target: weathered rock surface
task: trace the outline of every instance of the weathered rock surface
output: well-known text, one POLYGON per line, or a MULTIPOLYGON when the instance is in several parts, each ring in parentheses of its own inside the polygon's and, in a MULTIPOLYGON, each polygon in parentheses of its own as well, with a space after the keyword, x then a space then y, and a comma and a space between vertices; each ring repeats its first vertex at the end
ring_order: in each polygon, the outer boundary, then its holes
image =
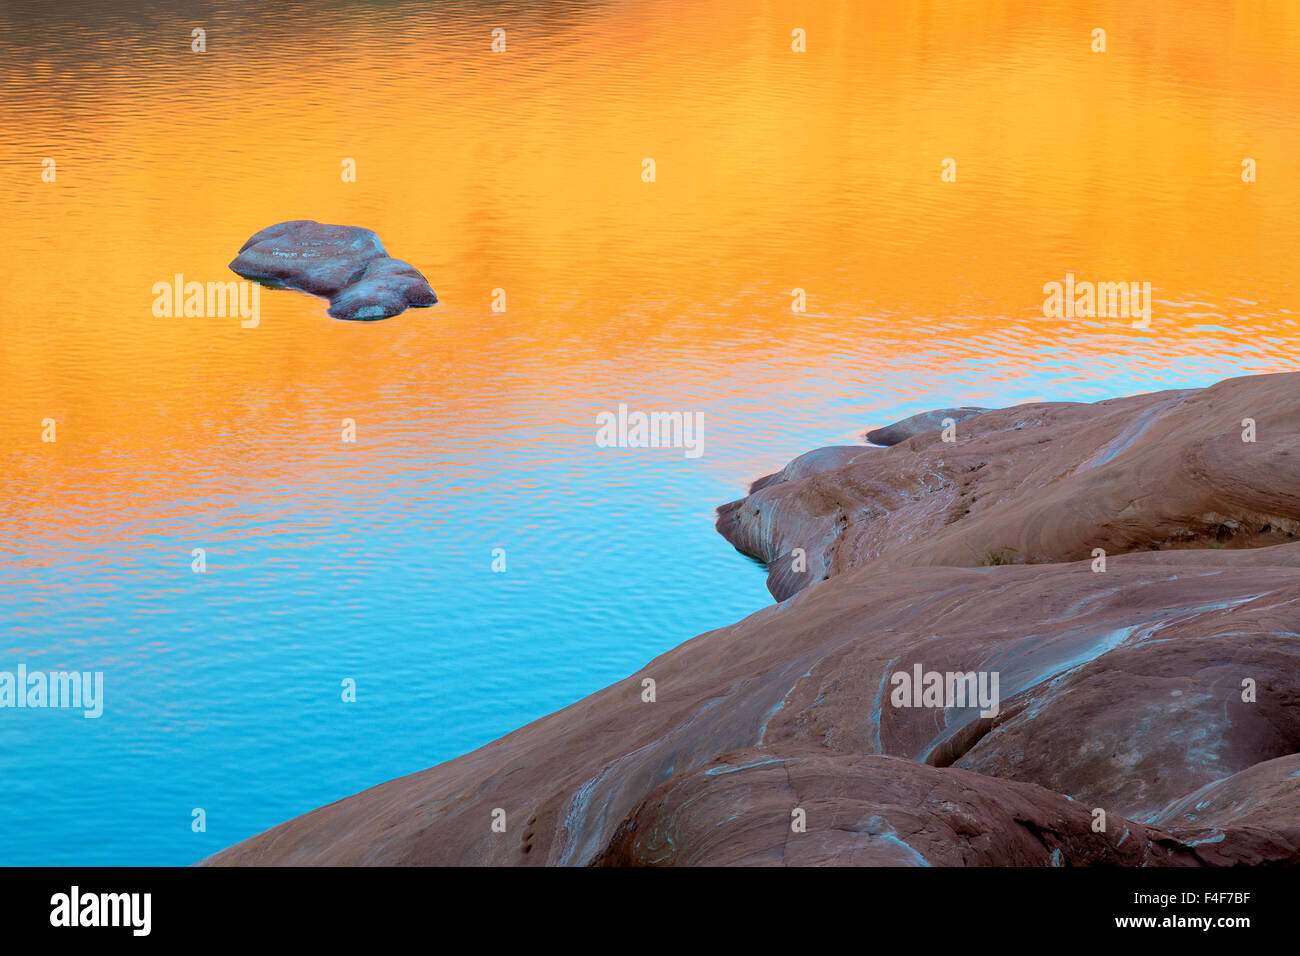
POLYGON ((662 655, 631 677, 462 757, 313 811, 215 855, 211 864, 322 864, 659 865, 667 864, 1206 865, 1300 862, 1300 541, 1285 543, 1300 509, 1300 373, 1235 380, 1210 388, 1088 405, 1037 405, 982 414, 952 446, 924 436, 886 450, 832 449, 804 456, 755 492, 769 539, 847 523, 861 536, 873 524, 906 514, 845 561, 831 548, 828 581, 662 655), (997 714, 982 717, 977 706, 898 707, 891 685, 920 665, 924 671, 997 674, 997 714), (963 490, 973 489, 983 534, 1001 529, 1045 563, 994 566, 972 559, 949 519, 963 490), (1089 551, 1093 541, 1131 544, 1111 551, 1102 571, 1089 551), (1257 443, 1241 442, 1242 417, 1255 418, 1257 443), (497 807, 508 815, 505 834, 490 828, 497 807), (790 830, 795 809, 806 813, 806 833, 790 830), (656 701, 642 701, 644 678, 655 680, 656 701), (864 504, 874 486, 879 514, 866 515, 864 504), (1106 830, 1092 832, 1097 809, 1105 812, 1106 830))
POLYGON ((437 298, 427 281, 415 268, 399 260, 388 258, 372 259, 352 282, 332 298, 329 314, 340 319, 366 320, 389 317, 398 314, 409 307, 424 307, 436 304, 437 298))
POLYGON ((410 264, 389 257, 377 235, 371 230, 350 226, 328 225, 306 219, 275 224, 254 234, 241 248, 230 269, 243 277, 276 286, 302 290, 331 300, 330 315, 341 319, 370 320, 391 317, 413 307, 424 307, 437 303, 436 295, 423 275, 410 264))
POLYGON ((960 422, 988 411, 984 408, 964 406, 960 408, 951 408, 926 411, 887 426, 867 432, 864 437, 870 443, 882 446, 891 446, 907 440, 913 437, 942 429, 946 420, 960 422))
POLYGON ((861 456, 873 454, 875 450, 861 446, 826 446, 803 454, 794 459, 778 472, 758 479, 750 487, 751 493, 771 484, 808 477, 845 466, 861 456))
POLYGON ((1172 829, 1191 837, 1197 852, 1210 866, 1233 862, 1243 837, 1248 837, 1253 846, 1254 859, 1296 862, 1296 847, 1300 847, 1300 755, 1295 754, 1262 763, 1225 779, 1208 785, 1176 802, 1152 820, 1149 825, 1172 829), (1196 827, 1202 828, 1199 834, 1193 833, 1196 827))
POLYGON ((1229 380, 1207 389, 1161 392, 1089 404, 1046 403, 989 411, 958 424, 955 443, 942 442, 939 431, 925 434, 877 453, 858 456, 840 468, 765 484, 745 499, 720 506, 717 529, 739 549, 769 563, 769 588, 778 600, 846 570, 872 563, 883 569, 923 564, 963 566, 1081 560, 1098 547, 1112 554, 1136 550, 1199 547, 1254 547, 1293 540, 1300 531, 1300 374, 1290 373, 1229 380), (809 573, 791 577, 785 570, 796 547, 806 551, 809 573), (1244 419, 1255 422, 1256 442, 1242 442, 1244 419))
MULTIPOLYGON (((781 748, 730 753, 708 768, 673 777, 653 790, 622 824, 595 866, 710 865, 1035 866, 1089 865, 1152 866, 1252 865, 1292 861, 1300 850, 1300 830, 1278 824, 1283 802, 1297 813, 1296 787, 1259 802, 1263 816, 1257 821, 1224 817, 1218 827, 1146 825, 1114 815, 1107 816, 1104 830, 1094 830, 1091 808, 1047 789, 952 770, 944 771, 891 756, 841 754, 808 748, 787 752, 781 748), (795 809, 802 809, 809 826, 804 834, 793 833, 790 822, 795 809)), ((1286 768, 1300 766, 1300 757, 1284 762, 1286 768)))

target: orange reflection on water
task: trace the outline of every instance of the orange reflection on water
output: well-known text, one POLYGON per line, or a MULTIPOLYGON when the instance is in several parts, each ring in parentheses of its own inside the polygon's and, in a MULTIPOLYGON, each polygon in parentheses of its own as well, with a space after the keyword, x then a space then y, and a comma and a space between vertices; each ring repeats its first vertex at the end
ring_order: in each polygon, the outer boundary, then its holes
POLYGON ((208 23, 208 54, 191 54, 185 17, 123 3, 93 17, 15 6, 0 81, 0 216, 7 225, 0 351, 0 511, 19 535, 121 519, 125 508, 264 478, 300 487, 368 462, 378 470, 408 454, 439 455, 439 436, 457 435, 459 452, 495 453, 546 431, 590 443, 590 412, 628 395, 663 394, 735 409, 713 440, 729 450, 710 465, 748 476, 766 458, 754 395, 779 395, 786 382, 861 396, 864 419, 924 392, 931 377, 960 367, 971 400, 1044 365, 1043 398, 1070 382, 1102 383, 1118 368, 1242 372, 1293 367, 1300 188, 1299 7, 1284 0, 1074 5, 981 2, 820 4, 716 0, 699 3, 524 4, 506 13, 507 53, 490 52, 492 18, 459 8, 396 3, 381 21, 359 5, 270 7, 208 23), (178 273, 199 281, 230 279, 225 266, 250 233, 293 217, 365 225, 430 277, 442 304, 373 326, 328 320, 323 300, 266 290, 257 330, 228 319, 154 319, 151 286, 178 273), (1093 280, 1150 281, 1157 302, 1151 331, 1043 319, 1042 286, 1069 271, 1093 280), (371 444, 340 452, 336 435, 342 417, 357 418, 371 444), (792 289, 807 290, 809 314, 791 312, 792 289), (43 157, 57 160, 58 183, 40 182, 43 157), (1242 158, 1258 161, 1258 183, 1241 182, 1242 158), (39 441, 44 418, 58 421, 58 443, 39 441), (495 288, 508 290, 508 312, 489 310, 495 288), (807 53, 790 51, 793 28, 807 31, 807 53), (342 159, 356 159, 357 183, 341 181, 342 159), (1089 50, 1096 27, 1107 30, 1107 53, 1089 50), (955 159, 957 182, 941 182, 940 162, 955 159), (643 158, 656 160, 657 182, 641 181, 643 158))

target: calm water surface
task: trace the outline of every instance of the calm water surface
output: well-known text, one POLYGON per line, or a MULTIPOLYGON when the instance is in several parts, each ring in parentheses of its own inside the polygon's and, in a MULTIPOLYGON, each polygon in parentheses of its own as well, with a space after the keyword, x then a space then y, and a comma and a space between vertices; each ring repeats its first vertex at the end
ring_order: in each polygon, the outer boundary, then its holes
POLYGON ((794 455, 930 406, 1094 399, 1295 367, 1300 246, 1300 4, 1265 0, 1092 3, 890 2, 322 3, 0 3, 0 201, 6 267, 0 271, 0 670, 103 670, 105 713, 0 709, 0 863, 185 864, 320 804, 454 757, 622 678, 662 651, 768 604, 762 573, 712 532, 712 509, 794 455), (225 318, 154 318, 155 281, 232 279, 225 266, 257 228, 296 217, 367 226, 430 277, 442 304, 376 324, 334 322, 312 296, 264 291, 258 329, 225 318), (1045 320, 1042 286, 1070 271, 1082 279, 1151 282, 1155 301, 1151 330, 1113 319, 1045 320), (618 406, 705 413, 705 455, 596 448, 595 414, 618 406), (207 549, 207 574, 191 573, 191 548, 207 549), (1089 51, 1093 28, 1108 30, 1107 53, 1089 51), (1241 182, 1242 158, 1257 160, 1258 183, 1241 182), (343 418, 357 421, 356 444, 339 441, 343 418), (207 53, 190 52, 193 28, 206 29, 207 53), (792 29, 807 31, 807 53, 790 51, 792 29), (507 30, 507 52, 491 53, 493 28, 507 30), (943 159, 956 159, 957 182, 940 181, 943 159), (207 832, 191 832, 192 809, 206 810, 207 832), (492 573, 492 549, 506 549, 506 573, 492 573), (807 313, 791 311, 793 289, 807 291, 807 313), (507 290, 507 312, 491 311, 493 289, 507 290), (341 702, 343 679, 356 680, 357 702, 341 702), (45 418, 57 421, 57 442, 40 441, 45 418), (57 182, 41 182, 44 158, 56 160, 57 182), (656 160, 657 182, 641 181, 644 158, 656 160))

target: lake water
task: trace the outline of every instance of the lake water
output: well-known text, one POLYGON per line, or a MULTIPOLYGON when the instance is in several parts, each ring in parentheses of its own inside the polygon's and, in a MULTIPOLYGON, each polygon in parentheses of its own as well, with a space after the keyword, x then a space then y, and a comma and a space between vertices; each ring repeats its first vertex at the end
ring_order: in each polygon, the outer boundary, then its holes
POLYGON ((712 532, 712 509, 794 455, 929 407, 1095 399, 1295 367, 1300 191, 1300 5, 1279 0, 1058 3, 789 2, 178 3, 0 3, 0 204, 6 267, 0 271, 0 669, 103 671, 104 712, 0 708, 0 864, 188 864, 288 817, 463 753, 624 677, 660 652, 768 604, 763 571, 712 532), (257 328, 223 317, 155 318, 155 282, 233 280, 225 266, 256 229, 297 217, 367 226, 429 277, 442 303, 375 324, 329 320, 323 299, 264 289, 257 328), (1073 271, 1080 280, 1151 282, 1151 328, 1118 318, 1045 319, 1043 286, 1073 271), (595 415, 618 408, 703 413, 705 451, 597 448, 595 415), (192 571, 192 549, 206 549, 206 574, 192 571), (342 420, 356 421, 357 441, 341 441, 342 420))

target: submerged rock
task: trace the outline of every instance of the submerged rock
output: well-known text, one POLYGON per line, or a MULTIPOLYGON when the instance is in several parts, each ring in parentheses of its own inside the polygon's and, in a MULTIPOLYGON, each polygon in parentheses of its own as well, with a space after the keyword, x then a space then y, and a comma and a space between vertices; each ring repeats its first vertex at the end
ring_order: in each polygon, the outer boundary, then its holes
POLYGON ((370 320, 391 317, 411 308, 434 305, 438 298, 423 275, 410 264, 389 257, 375 232, 359 227, 322 224, 311 220, 297 220, 271 225, 248 238, 229 267, 240 276, 270 285, 303 291, 331 299, 330 315, 341 319, 370 320))

